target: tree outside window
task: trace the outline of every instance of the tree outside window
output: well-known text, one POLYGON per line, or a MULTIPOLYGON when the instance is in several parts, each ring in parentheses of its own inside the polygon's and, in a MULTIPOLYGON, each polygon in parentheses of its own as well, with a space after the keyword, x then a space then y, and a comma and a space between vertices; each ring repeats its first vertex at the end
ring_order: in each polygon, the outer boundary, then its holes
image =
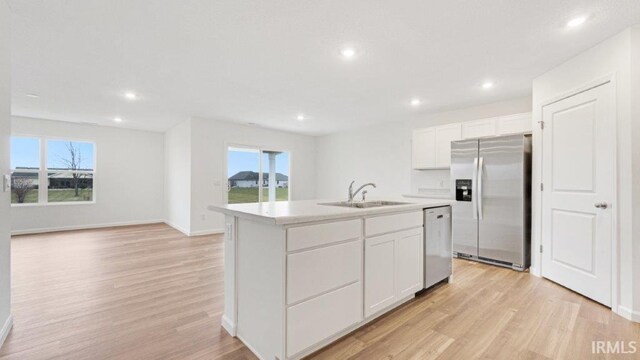
POLYGON ((94 144, 87 142, 60 140, 48 140, 42 143, 40 138, 13 136, 11 143, 11 154, 12 174, 11 181, 12 203, 15 204, 77 202, 88 202, 94 200, 93 180, 95 171, 94 162, 94 144), (42 179, 46 179, 46 187, 40 186, 42 179), (41 148, 41 143, 46 145, 44 149, 41 148))

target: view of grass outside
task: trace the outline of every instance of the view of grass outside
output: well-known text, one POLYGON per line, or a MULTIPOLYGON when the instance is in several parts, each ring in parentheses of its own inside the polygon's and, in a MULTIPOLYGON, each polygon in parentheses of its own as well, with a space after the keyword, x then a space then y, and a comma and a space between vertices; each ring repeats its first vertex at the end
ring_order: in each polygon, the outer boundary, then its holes
POLYGON ((41 159, 40 145, 43 140, 39 138, 13 136, 11 140, 11 202, 15 204, 76 202, 93 201, 94 151, 94 144, 87 142, 56 140, 46 140, 46 152, 41 159), (45 198, 39 198, 39 189, 42 190, 43 185, 47 187, 47 194, 45 198))
MULTIPOLYGON (((22 203, 37 203, 38 201, 38 189, 29 189, 24 196, 22 203)), ((12 190, 11 197, 11 203, 13 204, 20 203, 18 200, 18 196, 16 192, 12 190)))
MULTIPOLYGON (((92 201, 92 189, 79 189, 79 196, 75 196, 75 192, 74 189, 49 189, 48 192, 48 202, 62 202, 85 201, 92 201)), ((31 189, 27 194, 24 199, 25 204, 38 202, 38 189, 31 189)), ((12 193, 11 202, 14 203, 18 203, 17 198, 15 193, 12 193)))
MULTIPOLYGON (((254 188, 231 188, 228 193, 228 204, 257 202, 258 198, 258 190, 260 190, 256 187, 254 188)), ((276 201, 284 201, 288 200, 288 188, 276 188, 276 201)), ((263 191, 263 201, 268 201, 268 189, 264 188, 263 191)))
POLYGON ((278 151, 262 150, 257 148, 229 147, 227 163, 228 169, 227 198, 228 204, 253 203, 270 201, 269 196, 269 187, 275 188, 275 201, 289 201, 289 153, 285 151, 278 151), (262 198, 260 198, 260 188, 262 188, 262 198))
POLYGON ((48 202, 63 202, 86 201, 93 201, 93 194, 92 189, 78 189, 78 196, 75 195, 75 189, 48 189, 48 202))

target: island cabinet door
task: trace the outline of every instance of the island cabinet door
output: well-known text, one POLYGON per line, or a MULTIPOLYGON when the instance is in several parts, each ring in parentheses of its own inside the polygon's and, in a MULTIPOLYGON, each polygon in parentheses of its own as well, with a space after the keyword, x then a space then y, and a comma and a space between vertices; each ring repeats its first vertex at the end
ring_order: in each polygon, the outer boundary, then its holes
POLYGON ((365 258, 364 291, 365 297, 364 302, 365 306, 364 313, 365 317, 369 317, 414 294, 423 288, 423 227, 418 227, 411 229, 405 230, 365 239, 365 258))
POLYGON ((412 295, 419 291, 423 288, 423 277, 424 273, 423 268, 423 227, 397 233, 397 251, 396 268, 397 296, 399 300, 412 295))
POLYGON ((396 283, 395 279, 396 265, 396 234, 389 234, 365 239, 365 282, 364 286, 365 302, 364 315, 367 317, 383 309, 392 304, 396 301, 396 283))
POLYGON ((362 320, 362 282, 356 282, 301 303, 292 306, 287 309, 287 357, 298 358, 300 354, 306 351, 319 343, 328 339, 362 320))

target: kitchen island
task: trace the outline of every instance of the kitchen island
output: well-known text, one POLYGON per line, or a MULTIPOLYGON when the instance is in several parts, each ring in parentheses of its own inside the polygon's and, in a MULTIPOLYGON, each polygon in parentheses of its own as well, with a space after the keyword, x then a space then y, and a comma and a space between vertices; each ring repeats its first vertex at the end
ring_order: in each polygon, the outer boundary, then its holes
POLYGON ((415 293, 423 289, 424 262, 424 209, 451 205, 453 201, 442 199, 394 199, 394 201, 372 201, 355 208, 344 203, 314 200, 241 204, 210 206, 210 210, 225 213, 225 302, 222 325, 232 336, 236 336, 261 359, 298 359, 315 351, 414 297, 415 293))

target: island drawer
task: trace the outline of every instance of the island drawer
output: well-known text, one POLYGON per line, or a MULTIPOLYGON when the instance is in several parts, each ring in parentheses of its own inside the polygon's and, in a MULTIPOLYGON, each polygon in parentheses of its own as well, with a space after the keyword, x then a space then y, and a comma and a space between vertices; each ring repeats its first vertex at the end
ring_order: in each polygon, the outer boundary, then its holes
POLYGON ((287 255, 287 304, 292 304, 319 295, 323 293, 360 280, 362 271, 362 240, 358 239, 349 242, 336 244, 295 253, 287 255))
POLYGON ((407 229, 424 225, 423 224, 423 212, 422 211, 402 213, 390 215, 386 215, 368 218, 365 219, 365 236, 368 237, 407 229))
POLYGON ((287 251, 295 251, 318 246, 327 245, 336 242, 353 239, 360 238, 362 231, 362 225, 361 220, 348 220, 305 226, 295 227, 287 229, 287 251))
POLYGON ((362 282, 357 282, 302 303, 298 304, 287 309, 287 357, 291 357, 308 348, 346 329, 362 320, 362 282))

